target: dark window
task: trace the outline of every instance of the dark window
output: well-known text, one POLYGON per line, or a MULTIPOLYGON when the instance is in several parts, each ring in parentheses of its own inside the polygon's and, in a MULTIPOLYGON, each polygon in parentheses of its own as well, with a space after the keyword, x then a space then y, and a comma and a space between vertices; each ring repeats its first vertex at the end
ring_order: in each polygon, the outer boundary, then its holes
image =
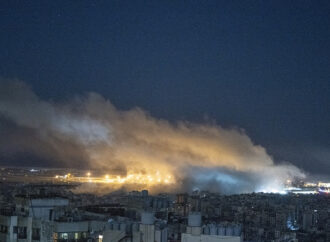
POLYGON ((18 232, 18 228, 19 227, 15 226, 13 228, 13 233, 17 234, 18 232))
POLYGON ((0 233, 7 233, 8 231, 8 227, 5 225, 0 225, 0 233))
POLYGON ((18 227, 18 239, 26 239, 27 237, 27 228, 25 227, 18 227))
POLYGON ((82 232, 81 235, 82 238, 87 238, 87 233, 86 232, 82 232))
POLYGON ((49 220, 53 220, 52 219, 53 210, 51 208, 49 211, 49 220))
POLYGON ((32 228, 32 240, 40 240, 40 228, 32 228))

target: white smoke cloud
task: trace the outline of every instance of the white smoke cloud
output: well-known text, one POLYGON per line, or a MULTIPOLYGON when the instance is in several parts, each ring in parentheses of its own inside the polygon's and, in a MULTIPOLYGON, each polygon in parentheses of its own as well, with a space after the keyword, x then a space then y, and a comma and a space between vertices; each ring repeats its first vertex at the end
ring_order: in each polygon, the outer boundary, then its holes
MULTIPOLYGON (((182 121, 171 123, 165 120, 154 118, 140 108, 136 108, 126 111, 122 111, 115 108, 110 101, 95 93, 90 93, 83 97, 77 97, 67 103, 56 103, 39 99, 28 86, 21 82, 16 82, 9 84, 1 84, 0 89, 0 115, 13 122, 18 126, 34 130, 42 141, 53 147, 55 140, 61 140, 61 145, 55 144, 59 146, 74 143, 74 147, 78 147, 86 153, 83 162, 93 169, 102 169, 106 171, 126 173, 132 172, 149 173, 159 172, 173 175, 176 183, 172 185, 172 189, 190 189, 194 188, 220 190, 226 192, 249 192, 272 188, 280 189, 286 179, 294 177, 301 177, 305 175, 296 167, 289 164, 276 165, 263 147, 254 144, 243 130, 233 129, 225 129, 218 125, 212 124, 199 124, 182 121)), ((69 164, 71 156, 61 155, 62 159, 69 164)), ((56 152, 62 153, 59 147, 56 152)))

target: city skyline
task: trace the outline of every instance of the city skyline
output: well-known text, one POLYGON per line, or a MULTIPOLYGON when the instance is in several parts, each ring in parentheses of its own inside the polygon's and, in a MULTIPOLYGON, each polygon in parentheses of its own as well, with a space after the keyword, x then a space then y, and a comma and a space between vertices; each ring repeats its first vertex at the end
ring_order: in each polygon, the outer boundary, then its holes
POLYGON ((0 242, 330 242, 330 0, 164 0, 1 0, 0 5, 0 242))

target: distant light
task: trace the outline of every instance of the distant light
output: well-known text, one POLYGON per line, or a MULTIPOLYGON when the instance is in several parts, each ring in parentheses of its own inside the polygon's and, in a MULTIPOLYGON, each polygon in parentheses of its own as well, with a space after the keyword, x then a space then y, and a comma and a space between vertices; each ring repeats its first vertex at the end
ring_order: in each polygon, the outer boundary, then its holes
POLYGON ((86 174, 88 177, 92 175, 90 174, 92 173, 88 172, 86 174))
POLYGON ((317 194, 317 191, 313 190, 303 190, 299 191, 292 191, 293 194, 317 194))
POLYGON ((265 189, 260 191, 263 193, 274 194, 278 194, 285 195, 289 192, 286 192, 288 191, 275 189, 269 188, 271 189, 265 189))
POLYGON ((324 187, 328 188, 329 187, 330 189, 330 183, 319 182, 318 185, 320 187, 324 187))

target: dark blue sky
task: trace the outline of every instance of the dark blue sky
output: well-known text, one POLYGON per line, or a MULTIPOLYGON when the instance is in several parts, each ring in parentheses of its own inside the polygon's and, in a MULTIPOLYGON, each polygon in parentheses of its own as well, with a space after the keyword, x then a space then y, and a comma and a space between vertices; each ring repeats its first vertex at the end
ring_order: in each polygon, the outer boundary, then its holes
POLYGON ((236 126, 245 129, 255 143, 263 145, 278 161, 287 160, 312 173, 330 174, 330 2, 313 0, 277 1, 87 1, 0 1, 0 76, 7 78, 17 78, 26 82, 42 97, 48 99, 65 99, 77 94, 94 91, 108 98, 119 108, 124 110, 138 105, 156 117, 172 120, 187 120, 201 122, 207 117, 226 127, 236 126))

